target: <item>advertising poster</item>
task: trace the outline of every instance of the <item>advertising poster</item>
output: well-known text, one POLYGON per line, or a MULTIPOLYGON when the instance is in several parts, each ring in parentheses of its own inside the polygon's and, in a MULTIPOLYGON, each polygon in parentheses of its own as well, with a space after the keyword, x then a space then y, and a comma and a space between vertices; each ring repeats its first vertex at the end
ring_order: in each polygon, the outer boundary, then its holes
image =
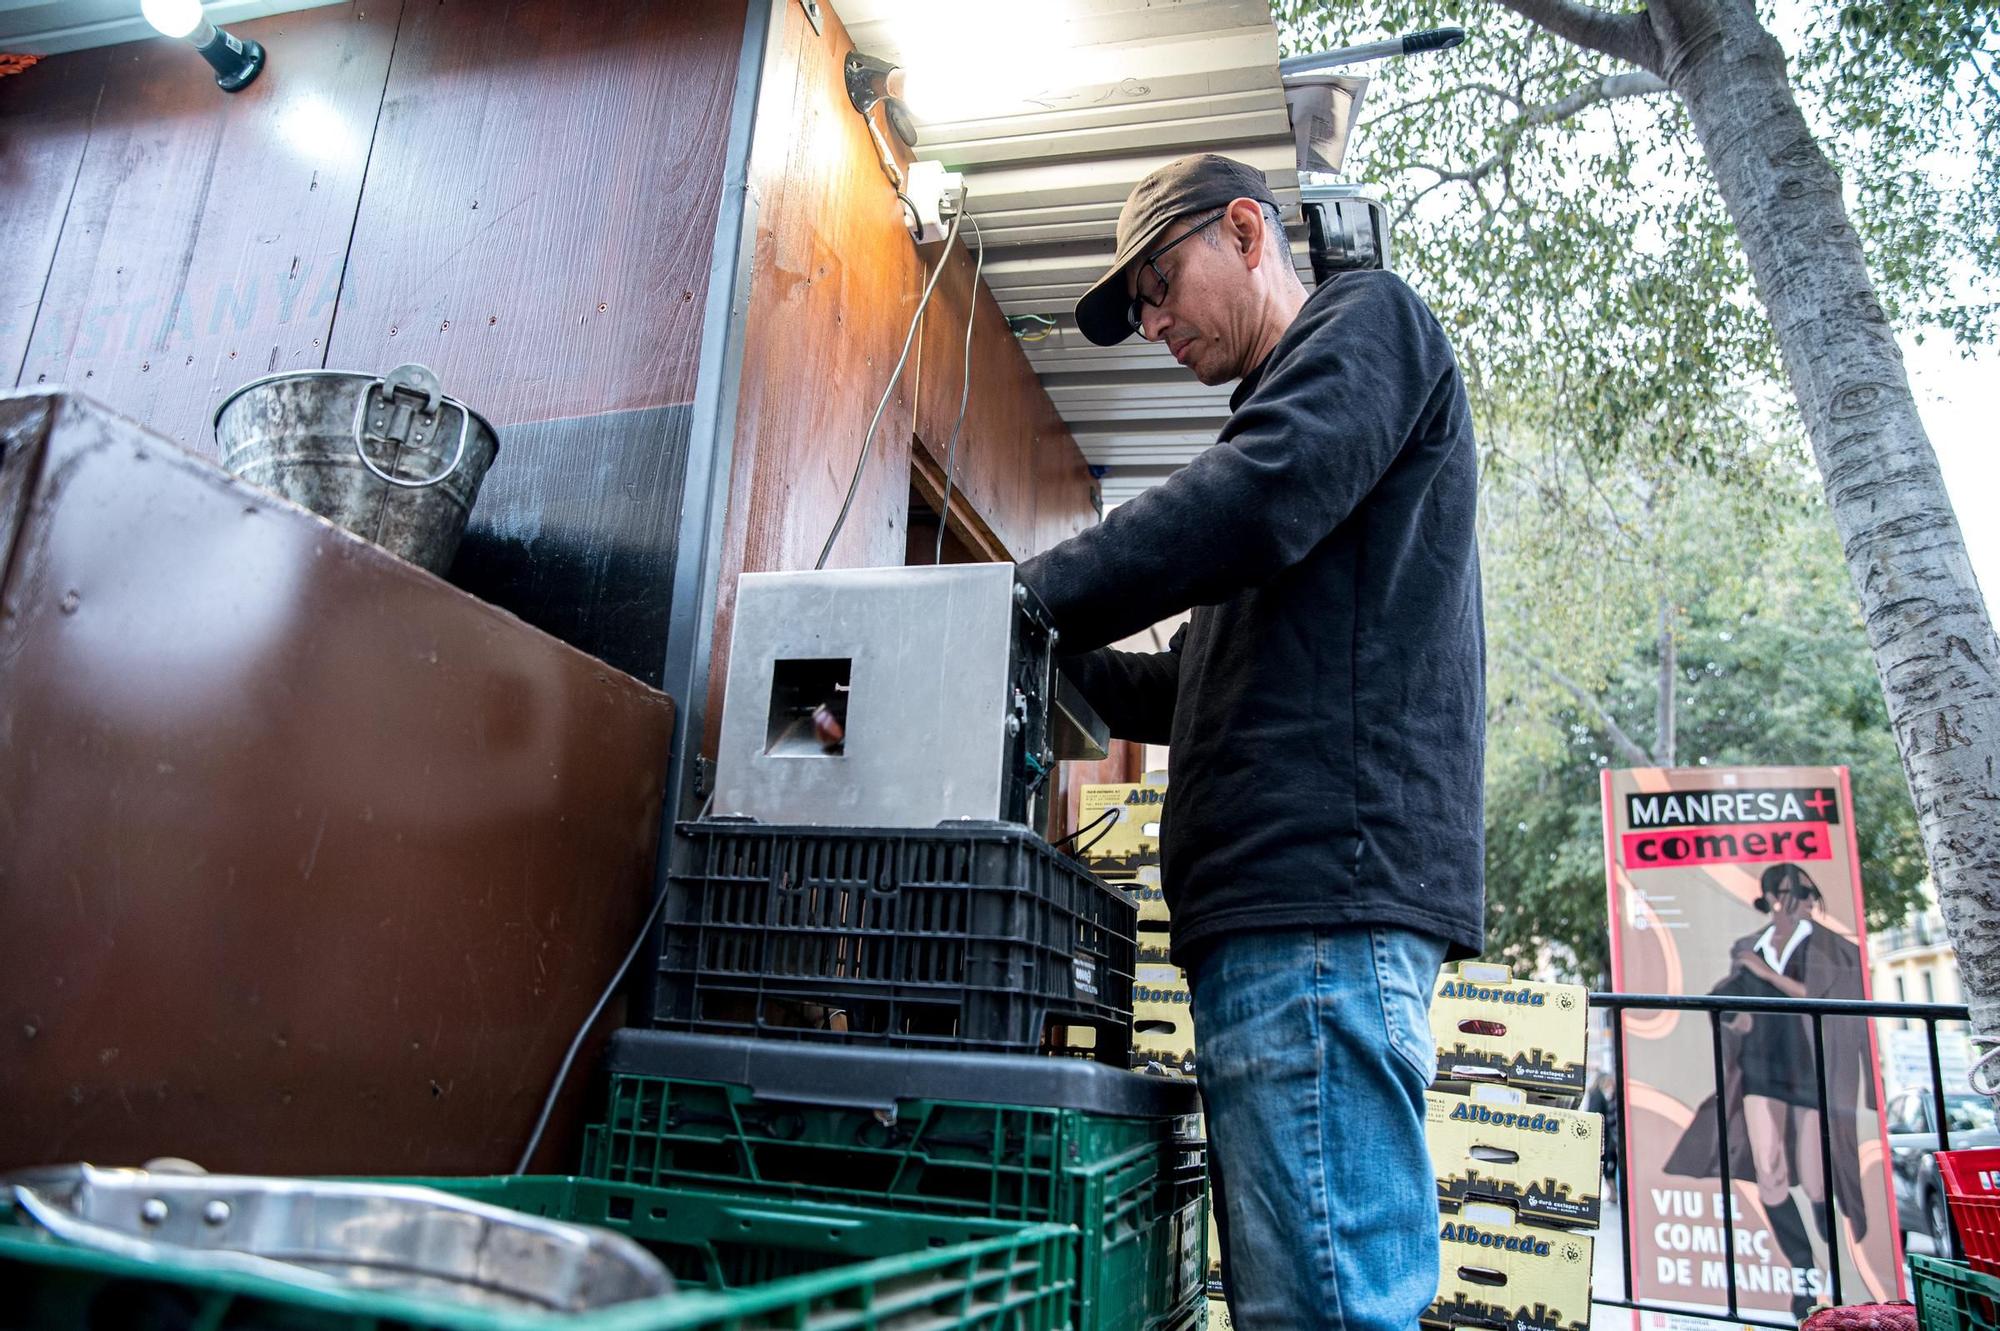
MULTIPOLYGON (((1722 1020, 1724 1075, 1716 1085, 1710 1016, 1704 1012, 1638 1010, 1625 1014, 1623 1156, 1631 1175, 1626 1230, 1637 1300, 1721 1311, 1726 1307, 1726 1270, 1718 1096, 1727 1115, 1738 1304, 1742 1313, 1795 1317, 1833 1299, 1832 1263, 1838 1260, 1843 1303, 1902 1298, 1901 1253, 1881 1108, 1883 1101, 1873 1023, 1861 1018, 1823 1018, 1827 1116, 1823 1134, 1811 1017, 1791 1014, 1736 1015, 1722 1020), (1829 1198, 1822 1158, 1833 1163, 1829 1198)), ((1867 948, 1847 770, 1831 767, 1608 770, 1602 782, 1614 989, 1623 993, 1868 998, 1867 948)))

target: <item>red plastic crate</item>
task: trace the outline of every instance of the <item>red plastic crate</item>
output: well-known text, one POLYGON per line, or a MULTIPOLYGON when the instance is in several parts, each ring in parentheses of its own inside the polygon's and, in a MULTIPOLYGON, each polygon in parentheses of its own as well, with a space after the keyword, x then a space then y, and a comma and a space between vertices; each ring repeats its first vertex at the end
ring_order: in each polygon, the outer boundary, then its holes
POLYGON ((1988 1274, 2000 1275, 2000 1147, 1940 1152, 1935 1157, 1966 1258, 1973 1267, 1988 1274))

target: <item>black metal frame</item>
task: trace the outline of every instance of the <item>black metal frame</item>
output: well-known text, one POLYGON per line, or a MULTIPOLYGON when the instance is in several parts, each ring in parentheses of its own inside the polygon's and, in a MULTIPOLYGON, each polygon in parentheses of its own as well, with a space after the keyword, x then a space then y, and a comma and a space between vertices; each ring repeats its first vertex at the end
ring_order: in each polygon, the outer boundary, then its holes
MULTIPOLYGON (((1790 1013, 1811 1018, 1819 1116, 1822 1182, 1826 1202, 1832 1302, 1837 1306, 1842 1302, 1841 1265, 1830 1235, 1838 1233, 1839 1206, 1834 1184, 1823 1025, 1828 1016, 1874 1019, 1915 1018, 1925 1022, 1934 1103, 1938 1109, 1938 1150, 1950 1150, 1949 1127, 1942 1110, 1946 1099, 1936 1030, 1939 1021, 1970 1021, 1966 1006, 1865 1000, 1645 994, 1591 993, 1588 1003, 1609 1013, 1614 1065, 1615 1098, 1621 1130, 1631 1122, 1626 1113, 1624 1012, 1633 1011, 1695 1011, 1708 1013, 1715 1084, 1721 1191, 1724 1199, 1723 1234, 1728 1319, 1743 1325, 1794 1331, 1795 1322, 1750 1318, 1739 1311, 1735 1263, 1736 1202, 1730 1170, 1728 1106, 1723 1090, 1722 1019, 1729 1014, 1790 1013)), ((1689 1307, 1634 1300, 1632 1249, 1625 1231, 1620 1232, 1625 1298, 1593 1298, 1594 1304, 1645 1311, 1688 1314, 1689 1307)), ((1617 1172, 1621 1226, 1630 1227, 1630 1161, 1621 1158, 1617 1172)))

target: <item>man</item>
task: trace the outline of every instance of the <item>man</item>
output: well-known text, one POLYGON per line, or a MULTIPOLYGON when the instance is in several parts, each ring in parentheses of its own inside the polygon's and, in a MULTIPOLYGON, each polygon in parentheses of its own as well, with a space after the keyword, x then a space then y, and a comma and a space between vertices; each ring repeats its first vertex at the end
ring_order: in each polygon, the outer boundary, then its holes
POLYGON ((1441 961, 1476 954, 1483 940, 1483 633, 1474 535, 1475 459, 1468 405, 1444 332, 1404 282, 1386 272, 1345 273, 1308 295, 1297 280, 1275 202, 1260 171, 1205 154, 1165 166, 1137 186, 1120 215, 1114 265, 1076 306, 1083 335, 1109 346, 1137 330, 1210 385, 1240 379, 1219 441, 1170 479, 1020 569, 1054 614, 1065 649, 1095 649, 1192 606, 1192 617, 1163 654, 1093 651, 1064 664, 1118 736, 1172 745, 1173 776, 1163 820, 1164 890, 1172 915, 1174 957, 1188 970, 1229 1303, 1239 1331, 1408 1331, 1437 1290, 1438 1216, 1423 1128, 1423 1094, 1436 1060, 1427 1007, 1441 961))

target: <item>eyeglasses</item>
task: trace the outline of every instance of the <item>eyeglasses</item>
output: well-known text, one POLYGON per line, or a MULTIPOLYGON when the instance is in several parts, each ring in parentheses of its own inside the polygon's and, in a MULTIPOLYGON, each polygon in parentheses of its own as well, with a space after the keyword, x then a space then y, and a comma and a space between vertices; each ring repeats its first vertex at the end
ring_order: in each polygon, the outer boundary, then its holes
POLYGON ((1158 267, 1158 261, 1177 246, 1219 221, 1228 214, 1226 209, 1202 222, 1150 255, 1139 260, 1136 294, 1129 303, 1127 313, 1128 321, 1133 331, 1142 331, 1143 309, 1148 306, 1156 308, 1162 305, 1167 297, 1169 289, 1168 279, 1158 267))

